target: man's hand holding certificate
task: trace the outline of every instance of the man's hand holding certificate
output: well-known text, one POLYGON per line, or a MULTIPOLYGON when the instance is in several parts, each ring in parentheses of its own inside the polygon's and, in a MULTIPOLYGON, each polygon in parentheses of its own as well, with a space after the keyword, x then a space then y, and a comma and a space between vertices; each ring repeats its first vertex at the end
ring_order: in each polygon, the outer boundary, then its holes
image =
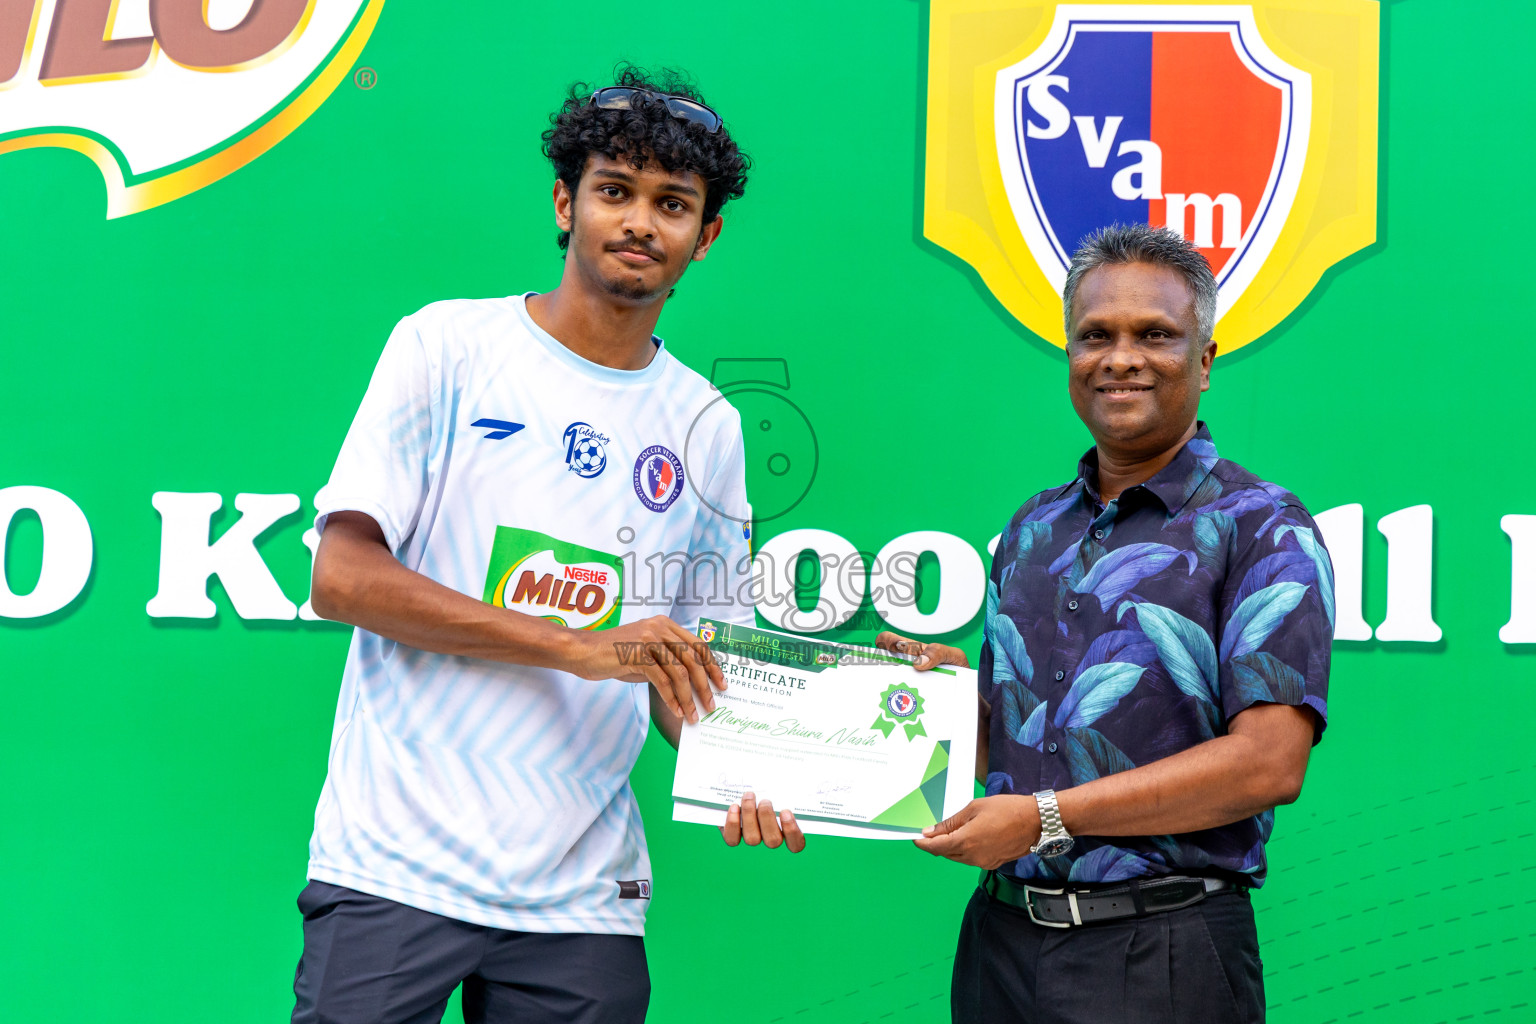
POLYGON ((747 792, 772 794, 780 809, 791 809, 803 832, 888 839, 910 839, 967 805, 973 796, 977 711, 975 671, 946 666, 919 673, 908 660, 884 651, 822 642, 743 626, 702 620, 699 633, 721 667, 729 688, 716 697, 716 710, 682 729, 674 786, 674 819, 722 826, 729 810, 747 792))

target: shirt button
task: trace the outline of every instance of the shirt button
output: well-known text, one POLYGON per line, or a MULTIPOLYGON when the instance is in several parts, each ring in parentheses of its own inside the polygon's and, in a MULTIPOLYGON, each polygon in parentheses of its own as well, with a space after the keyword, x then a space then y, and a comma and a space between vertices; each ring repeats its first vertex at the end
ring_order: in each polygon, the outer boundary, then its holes
POLYGON ((1104 536, 1104 531, 1102 529, 1094 531, 1094 535, 1095 539, 1102 540, 1104 536))
POLYGON ((1078 609, 1078 601, 1074 599, 1068 602, 1068 610, 1074 611, 1078 609))
POLYGON ((1059 681, 1064 678, 1064 670, 1058 670, 1055 674, 1055 679, 1059 681))
POLYGON ((1058 744, 1056 742, 1052 742, 1048 744, 1047 749, 1048 752, 1053 754, 1057 752, 1058 748, 1058 744))

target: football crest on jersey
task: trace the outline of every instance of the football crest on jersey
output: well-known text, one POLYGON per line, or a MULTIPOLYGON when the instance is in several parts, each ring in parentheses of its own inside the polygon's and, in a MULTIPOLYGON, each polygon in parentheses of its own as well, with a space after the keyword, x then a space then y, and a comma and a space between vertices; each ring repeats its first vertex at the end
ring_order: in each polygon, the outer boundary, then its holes
POLYGON ((684 476, 682 463, 676 455, 664 446, 657 445, 645 448, 634 464, 633 481, 636 494, 647 508, 654 512, 663 512, 671 506, 681 492, 684 476))
POLYGON ((543 617, 566 627, 590 630, 608 629, 619 624, 622 599, 623 563, 621 557, 575 544, 535 531, 498 526, 486 578, 484 601, 493 605, 543 617))
POLYGON ((568 425, 563 435, 566 463, 569 469, 584 478, 593 478, 601 474, 606 466, 607 457, 606 445, 611 439, 584 422, 578 421, 568 425))

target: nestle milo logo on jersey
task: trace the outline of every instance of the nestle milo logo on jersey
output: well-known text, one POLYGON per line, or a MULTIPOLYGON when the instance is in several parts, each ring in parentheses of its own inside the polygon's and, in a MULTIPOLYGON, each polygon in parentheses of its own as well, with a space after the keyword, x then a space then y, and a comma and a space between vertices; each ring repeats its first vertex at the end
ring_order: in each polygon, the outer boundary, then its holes
POLYGON ((350 72, 380 14, 382 0, 5 0, 0 3, 0 154, 36 147, 69 148, 93 160, 106 180, 108 218, 135 213, 182 197, 226 176, 267 151, 313 113, 350 72))
POLYGON ((619 625, 622 600, 623 563, 621 557, 564 541, 536 531, 500 526, 496 532, 486 579, 484 600, 493 605, 540 616, 572 628, 597 630, 619 625))

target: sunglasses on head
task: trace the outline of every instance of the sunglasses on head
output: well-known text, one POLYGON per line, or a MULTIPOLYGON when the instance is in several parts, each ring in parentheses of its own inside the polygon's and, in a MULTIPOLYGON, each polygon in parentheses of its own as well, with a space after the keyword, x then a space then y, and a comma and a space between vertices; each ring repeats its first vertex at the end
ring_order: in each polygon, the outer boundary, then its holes
POLYGON ((683 97, 668 95, 650 90, 630 87, 614 86, 599 89, 589 98, 589 103, 603 109, 633 109, 635 99, 662 100, 673 117, 701 125, 708 132, 712 134, 718 131, 722 123, 720 116, 709 107, 699 102, 683 97))

